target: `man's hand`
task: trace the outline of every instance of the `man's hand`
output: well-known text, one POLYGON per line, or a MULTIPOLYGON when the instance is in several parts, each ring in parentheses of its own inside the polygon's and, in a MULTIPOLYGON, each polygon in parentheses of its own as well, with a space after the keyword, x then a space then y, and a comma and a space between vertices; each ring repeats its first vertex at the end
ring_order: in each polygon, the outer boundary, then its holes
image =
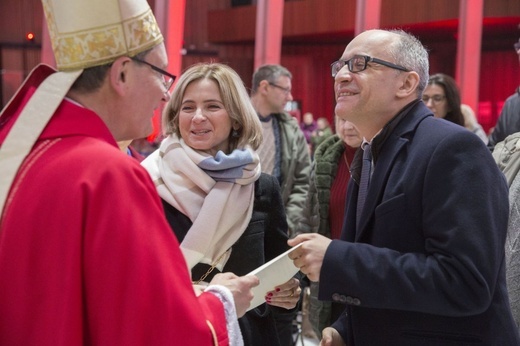
POLYGON ((247 311, 253 298, 252 288, 259 285, 259 279, 255 276, 245 276, 239 277, 232 273, 222 273, 214 276, 209 285, 221 285, 227 287, 233 295, 237 315, 240 319, 247 311))
POLYGON ((325 253, 331 241, 331 239, 316 233, 308 233, 304 234, 301 234, 292 239, 288 239, 289 246, 295 246, 301 243, 303 243, 299 248, 290 253, 289 257, 293 260, 294 265, 299 268, 301 272, 307 276, 312 281, 318 281, 325 253))
POLYGON ((336 329, 335 329, 331 327, 326 327, 322 332, 322 338, 319 345, 322 346, 346 346, 346 345, 342 338, 336 329))

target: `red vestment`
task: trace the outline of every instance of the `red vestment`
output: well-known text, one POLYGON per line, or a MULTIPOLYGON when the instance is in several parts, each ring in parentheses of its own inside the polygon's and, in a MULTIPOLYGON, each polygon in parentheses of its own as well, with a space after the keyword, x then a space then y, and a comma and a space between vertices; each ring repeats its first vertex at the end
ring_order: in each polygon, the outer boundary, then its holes
MULTIPOLYGON (((148 174, 136 160, 122 153, 106 126, 94 112, 64 100, 21 167, 11 188, 0 224, 0 345, 214 345, 208 321, 216 331, 220 346, 228 344, 224 311, 221 301, 211 293, 203 293, 198 299, 194 294, 186 264, 175 237, 165 220, 160 200, 148 174)), ((50 71, 36 71, 0 120, 0 144, 4 141, 8 130, 35 88, 50 71)))

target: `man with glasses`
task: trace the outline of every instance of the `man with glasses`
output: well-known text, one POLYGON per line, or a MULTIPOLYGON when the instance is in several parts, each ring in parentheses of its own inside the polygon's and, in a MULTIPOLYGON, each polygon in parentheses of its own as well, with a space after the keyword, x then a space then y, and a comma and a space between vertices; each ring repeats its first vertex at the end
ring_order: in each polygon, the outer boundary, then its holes
POLYGON ((165 71, 168 62, 162 35, 147 2, 143 0, 42 0, 59 72, 45 65, 36 67, 0 116, 0 290, 0 345, 239 345, 242 340, 236 317, 245 314, 252 298, 251 287, 259 284, 256 277, 237 277, 230 273, 219 274, 207 288, 194 289, 183 255, 166 219, 154 185, 145 169, 135 160, 122 153, 115 143, 147 136, 151 132, 153 112, 170 98, 168 91, 176 77, 165 71))
MULTIPOLYGON (((520 131, 520 87, 518 87, 513 95, 509 96, 506 100, 502 109, 501 113, 493 130, 489 136, 489 141, 488 145, 491 150, 493 150, 496 144, 504 140, 507 136, 520 131)), ((513 46, 515 52, 518 56, 520 64, 520 38, 513 46)))
POLYGON ((513 345, 520 345, 519 335, 510 311, 505 280, 504 249, 508 218, 507 184, 484 143, 463 127, 435 118, 421 100, 428 78, 428 52, 416 38, 400 30, 369 30, 355 37, 347 46, 340 60, 332 64, 337 116, 354 123, 363 137, 363 153, 352 164, 352 178, 349 182, 344 223, 340 240, 331 240, 318 234, 302 234, 288 241, 291 246, 302 244, 290 254, 295 265, 313 281, 319 281, 319 299, 345 304, 345 311, 337 321, 323 331, 322 345, 513 345))
MULTIPOLYGON (((292 86, 292 74, 285 67, 278 65, 263 65, 253 73, 252 84, 251 101, 261 120, 263 131, 263 139, 262 143, 257 151, 261 162, 262 172, 275 176, 280 184, 289 230, 289 236, 293 237, 302 214, 309 187, 309 178, 311 166, 310 156, 306 139, 296 119, 284 111, 285 105, 293 99, 291 92, 292 86)), ((292 345, 292 327, 297 311, 293 310, 288 312, 285 316, 278 315, 277 325, 281 344, 292 345)))
POLYGON ((292 75, 285 67, 278 65, 263 65, 255 72, 252 79, 252 86, 251 99, 262 123, 264 139, 258 151, 260 158, 263 172, 273 175, 277 178, 281 186, 283 200, 286 210, 290 233, 292 235, 299 221, 306 197, 309 185, 310 163, 310 157, 306 140, 296 119, 284 111, 286 104, 293 99, 291 92, 292 84, 292 75))

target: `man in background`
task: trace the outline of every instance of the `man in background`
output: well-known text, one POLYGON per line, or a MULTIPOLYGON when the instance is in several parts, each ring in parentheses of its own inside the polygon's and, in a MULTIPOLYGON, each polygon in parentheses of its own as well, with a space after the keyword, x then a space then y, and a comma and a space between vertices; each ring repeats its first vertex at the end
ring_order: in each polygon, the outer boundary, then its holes
MULTIPOLYGON (((493 151, 495 145, 504 140, 507 136, 520 131, 520 87, 518 87, 513 95, 508 97, 505 102, 498 120, 494 128, 489 137, 488 147, 493 151)), ((514 45, 514 49, 519 59, 520 64, 520 38, 514 45)))
POLYGON ((261 160, 262 172, 274 175, 280 183, 289 226, 289 236, 292 236, 301 216, 309 186, 309 177, 311 166, 307 142, 297 120, 283 110, 288 101, 293 100, 291 92, 292 86, 292 75, 285 67, 278 65, 264 65, 254 72, 252 80, 252 92, 251 99, 262 123, 264 139, 258 151, 261 160))
MULTIPOLYGON (((263 141, 257 151, 261 161, 262 172, 275 176, 281 186, 282 198, 287 216, 289 238, 293 236, 302 214, 309 187, 309 179, 311 167, 310 156, 306 139, 296 119, 284 111, 285 104, 292 100, 292 75, 285 67, 278 65, 263 65, 253 73, 251 100, 261 122, 263 131, 263 141)), ((279 315, 277 322, 277 328, 282 344, 292 345, 292 327, 298 311, 286 313, 285 319, 279 315)))

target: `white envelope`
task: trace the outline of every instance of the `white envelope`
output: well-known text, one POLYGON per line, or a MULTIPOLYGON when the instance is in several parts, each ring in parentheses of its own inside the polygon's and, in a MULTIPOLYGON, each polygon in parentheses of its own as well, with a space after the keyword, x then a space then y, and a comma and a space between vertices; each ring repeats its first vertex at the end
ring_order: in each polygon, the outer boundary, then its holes
POLYGON ((272 291, 276 286, 286 282, 298 272, 299 268, 295 267, 288 255, 302 244, 301 243, 285 252, 254 270, 246 275, 254 275, 259 278, 260 284, 252 289, 254 296, 248 311, 264 303, 267 292, 272 291))

